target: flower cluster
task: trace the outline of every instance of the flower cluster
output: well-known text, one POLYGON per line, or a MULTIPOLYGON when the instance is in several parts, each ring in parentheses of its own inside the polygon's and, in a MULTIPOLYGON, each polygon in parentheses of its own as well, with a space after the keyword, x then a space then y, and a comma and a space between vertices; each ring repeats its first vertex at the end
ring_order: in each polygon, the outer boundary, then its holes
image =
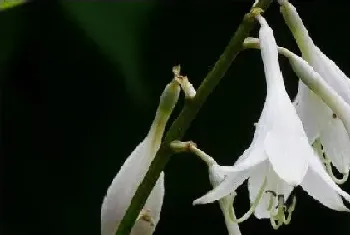
MULTIPOLYGON (((347 180, 350 168, 350 80, 335 63, 331 60, 315 45, 294 6, 286 0, 279 0, 280 10, 284 19, 296 41, 302 54, 302 58, 287 49, 277 45, 272 30, 264 17, 260 15, 261 11, 256 9, 256 20, 260 23, 259 38, 246 38, 243 48, 255 48, 260 50, 265 73, 267 94, 261 116, 255 125, 256 129, 251 144, 232 166, 221 166, 211 157, 201 150, 192 142, 173 141, 170 147, 175 151, 189 151, 200 157, 208 165, 209 177, 213 189, 203 196, 195 200, 193 204, 205 204, 219 201, 229 235, 240 234, 239 224, 254 214, 257 219, 268 219, 274 229, 290 223, 296 203, 296 196, 291 196, 295 187, 300 186, 313 198, 332 210, 350 211, 343 203, 343 198, 350 203, 350 195, 338 186, 347 180), (285 90, 283 75, 280 68, 278 58, 279 54, 287 57, 293 70, 299 79, 298 92, 293 102, 285 90), (243 216, 237 219, 234 209, 235 190, 247 180, 251 207, 243 216), (333 166, 343 177, 337 178, 333 172, 333 166)), ((184 91, 186 99, 193 99, 197 93, 187 77, 181 76, 179 67, 174 67, 174 79, 167 86, 162 94, 156 116, 148 134, 127 159, 116 176, 108 190, 101 209, 101 221, 102 235, 114 235, 117 228, 138 186, 145 175, 160 146, 166 124, 179 97, 180 90, 184 91)), ((132 234, 152 234, 158 222, 164 195, 164 173, 162 172, 132 230, 132 234)))
POLYGON ((343 199, 350 201, 350 196, 337 185, 345 182, 349 173, 350 153, 349 125, 350 113, 350 83, 349 79, 332 60, 331 60, 314 44, 294 6, 287 1, 279 1, 281 12, 295 39, 302 53, 302 57, 298 56, 285 48, 277 46, 272 30, 262 16, 256 16, 260 24, 259 38, 247 38, 244 44, 245 48, 260 48, 267 85, 267 94, 262 113, 258 122, 251 145, 238 159, 233 166, 226 166, 225 171, 227 175, 226 179, 205 195, 194 201, 194 204, 204 204, 219 200, 232 193, 247 179, 251 206, 248 212, 239 219, 231 219, 237 223, 244 221, 253 213, 259 219, 269 219, 273 228, 278 229, 281 225, 290 223, 292 213, 295 208, 296 196, 291 197, 292 204, 287 206, 287 202, 295 186, 300 186, 312 197, 328 208, 339 211, 349 211, 343 203, 343 199), (284 86, 282 73, 279 66, 278 54, 286 56, 299 79, 298 94, 293 102, 289 97, 284 86), (340 179, 335 177, 332 170, 332 165, 344 176, 340 179))

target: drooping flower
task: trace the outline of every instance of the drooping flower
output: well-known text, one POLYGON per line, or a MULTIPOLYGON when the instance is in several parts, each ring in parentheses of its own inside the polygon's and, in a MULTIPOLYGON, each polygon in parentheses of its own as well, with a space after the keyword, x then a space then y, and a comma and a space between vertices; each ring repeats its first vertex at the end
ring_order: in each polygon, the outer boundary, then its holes
POLYGON ((302 124, 290 99, 285 89, 282 75, 278 61, 278 49, 271 29, 263 17, 257 16, 261 25, 259 32, 261 51, 267 85, 267 95, 262 113, 258 122, 251 145, 244 152, 230 169, 230 173, 223 182, 205 195, 193 202, 197 204, 209 203, 218 200, 236 190, 248 178, 248 186, 252 207, 238 222, 246 220, 253 211, 257 219, 270 218, 271 224, 275 229, 284 224, 289 224, 291 217, 291 213, 294 209, 295 203, 295 197, 291 208, 285 205, 294 187, 300 185, 311 196, 330 209, 344 211, 349 210, 344 206, 341 196, 350 202, 350 196, 337 185, 326 172, 320 160, 310 145, 302 124), (289 213, 286 219, 285 213, 289 213))
MULTIPOLYGON (((318 141, 323 149, 324 155, 326 161, 330 160, 340 173, 344 175, 342 180, 337 180, 334 176, 331 171, 329 172, 335 180, 339 183, 345 182, 348 176, 350 167, 350 141, 349 134, 337 114, 332 111, 324 102, 311 91, 299 80, 298 93, 294 102, 298 114, 302 121, 310 143, 318 141)), ((304 58, 313 68, 328 84, 333 89, 350 105, 350 80, 339 68, 335 63, 331 60, 315 45, 294 6, 286 0, 278 0, 281 6, 280 9, 285 21, 292 33, 304 58)))
MULTIPOLYGON (((329 85, 305 60, 287 49, 283 47, 278 47, 279 53, 287 57, 296 75, 300 78, 299 85, 299 90, 298 97, 301 99, 297 99, 294 103, 296 105, 303 108, 301 114, 309 113, 313 115, 318 113, 321 117, 319 120, 329 118, 321 111, 326 105, 326 109, 332 111, 336 123, 331 124, 342 124, 346 132, 339 132, 337 128, 332 129, 326 136, 330 138, 334 138, 334 140, 329 139, 328 141, 339 141, 341 145, 345 145, 346 137, 340 138, 338 136, 342 134, 347 135, 350 133, 350 105, 331 87, 329 85), (300 92, 302 88, 303 91, 310 90, 307 92, 300 92), (316 100, 317 102, 311 103, 316 100)), ((346 172, 341 180, 334 176, 331 161, 327 156, 324 148, 319 138, 318 138, 311 142, 316 152, 325 165, 325 168, 334 181, 339 184, 344 183, 346 180, 348 175, 346 172)), ((252 48, 259 49, 260 47, 259 39, 255 38, 246 38, 244 42, 244 48, 252 48)))
MULTIPOLYGON (((180 87, 175 79, 167 85, 160 98, 160 103, 156 112, 155 118, 147 135, 144 139, 135 149, 126 160, 113 180, 103 201, 101 212, 101 235, 114 235, 126 211, 130 204, 132 198, 145 175, 160 146, 166 124, 179 97, 180 87)), ((140 214, 131 232, 132 235, 151 235, 154 231, 160 217, 160 213, 163 201, 164 193, 164 173, 162 172, 148 198, 143 209, 140 214)))

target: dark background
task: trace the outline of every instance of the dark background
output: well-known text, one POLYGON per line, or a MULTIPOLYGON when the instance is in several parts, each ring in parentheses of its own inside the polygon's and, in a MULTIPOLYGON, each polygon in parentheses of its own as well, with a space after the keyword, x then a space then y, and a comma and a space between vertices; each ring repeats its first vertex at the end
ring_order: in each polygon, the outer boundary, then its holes
MULTIPOLYGON (((6 235, 47 234, 100 234, 100 206, 107 188, 125 159, 146 134, 154 117, 161 91, 172 78, 171 67, 180 63, 183 71, 197 87, 223 51, 245 13, 254 1, 221 0, 208 2, 183 1, 176 1, 87 3, 69 1, 38 3, 31 3, 0 12, 1 143, 1 216, 0 233, 6 235)), ((184 139, 194 141, 221 164, 230 165, 249 146, 254 130, 253 123, 258 120, 265 97, 265 83, 259 51, 247 50, 239 55, 222 81, 206 103, 184 139)), ((227 234, 222 215, 217 203, 192 207, 192 201, 210 189, 206 165, 190 154, 181 154, 173 157, 166 169, 166 194, 160 222, 156 234, 227 234)), ((344 35, 348 32, 350 10, 349 3, 338 4, 316 1, 293 1, 318 46, 343 69, 346 74, 350 74, 350 49, 344 35)), ((298 201, 291 225, 282 227, 277 231, 273 231, 268 220, 251 219, 241 225, 241 230, 244 235, 263 234, 350 234, 350 215, 343 212, 336 212, 326 208, 297 188, 298 201)), ((275 2, 265 15, 275 34, 278 44, 299 52, 275 2)), ((293 98, 296 92, 297 80, 285 59, 281 57, 281 64, 288 92, 293 98)), ((239 190, 236 209, 239 216, 249 208, 246 185, 239 190)), ((175 111, 176 115, 182 106, 181 101, 175 111)), ((343 188, 350 192, 349 182, 343 188)))

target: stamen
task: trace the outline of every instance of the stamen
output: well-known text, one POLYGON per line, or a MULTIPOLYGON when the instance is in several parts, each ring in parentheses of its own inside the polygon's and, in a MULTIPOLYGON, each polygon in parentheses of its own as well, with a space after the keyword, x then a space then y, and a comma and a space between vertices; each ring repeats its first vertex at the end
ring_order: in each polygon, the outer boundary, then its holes
POLYGON ((326 170, 329 175, 335 183, 340 184, 342 184, 346 182, 348 178, 349 174, 348 172, 346 173, 340 173, 342 174, 342 178, 340 178, 340 179, 335 176, 333 172, 333 169, 331 161, 328 159, 326 155, 325 156, 326 160, 327 159, 325 162, 326 170))
POLYGON ((228 215, 229 213, 229 218, 233 221, 237 221, 237 220, 234 209, 233 205, 236 194, 231 194, 232 200, 229 206, 228 215))
POLYGON ((322 162, 325 163, 324 153, 322 144, 321 143, 319 138, 317 139, 313 142, 312 146, 314 150, 319 157, 322 162))
POLYGON ((284 202, 284 195, 279 195, 277 196, 278 198, 277 213, 273 215, 272 204, 273 195, 271 195, 270 203, 269 207, 270 213, 270 222, 273 228, 276 230, 282 225, 288 225, 291 221, 292 212, 294 211, 296 204, 296 198, 294 195, 293 198, 292 205, 287 208, 286 204, 284 202), (285 213, 288 212, 288 215, 286 219, 285 214, 285 213))
POLYGON ((291 222, 291 220, 292 212, 294 211, 296 204, 296 196, 293 196, 293 198, 292 205, 288 208, 287 212, 288 210, 288 214, 287 218, 288 219, 284 218, 284 224, 287 225, 291 222))
POLYGON ((238 219, 231 217, 232 220, 237 223, 241 223, 246 220, 252 215, 262 198, 264 194, 267 183, 267 178, 265 177, 264 181, 253 203, 250 208, 243 216, 238 219))
POLYGON ((274 199, 277 195, 274 191, 269 191, 271 190, 265 192, 270 193, 271 193, 271 194, 267 210, 270 211, 271 210, 273 205, 274 199))
POLYGON ((335 176, 333 172, 333 169, 331 161, 327 156, 323 149, 323 147, 319 139, 316 139, 313 144, 314 149, 322 162, 323 162, 325 169, 334 182, 338 184, 342 184, 346 182, 348 178, 349 174, 348 172, 344 173, 340 173, 342 174, 342 178, 340 178, 340 179, 335 176))

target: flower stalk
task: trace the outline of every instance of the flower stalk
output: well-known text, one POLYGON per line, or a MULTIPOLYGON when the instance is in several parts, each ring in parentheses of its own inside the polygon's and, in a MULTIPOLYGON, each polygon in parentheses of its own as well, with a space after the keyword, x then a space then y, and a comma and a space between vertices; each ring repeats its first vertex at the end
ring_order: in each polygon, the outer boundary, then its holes
MULTIPOLYGON (((175 140, 180 140, 182 138, 207 98, 215 88, 225 74, 234 59, 243 48, 244 39, 249 36, 249 34, 256 24, 254 11, 246 14, 222 55, 208 74, 199 87, 195 96, 193 99, 188 100, 177 118, 172 124, 169 130, 168 130, 164 141, 151 164, 147 173, 137 190, 131 201, 131 203, 124 216, 115 235, 128 235, 130 232, 151 191, 164 168, 169 160, 171 155, 174 153, 170 147, 170 143, 175 140)), ((272 1, 273 0, 261 0, 253 7, 266 10, 272 1)))

